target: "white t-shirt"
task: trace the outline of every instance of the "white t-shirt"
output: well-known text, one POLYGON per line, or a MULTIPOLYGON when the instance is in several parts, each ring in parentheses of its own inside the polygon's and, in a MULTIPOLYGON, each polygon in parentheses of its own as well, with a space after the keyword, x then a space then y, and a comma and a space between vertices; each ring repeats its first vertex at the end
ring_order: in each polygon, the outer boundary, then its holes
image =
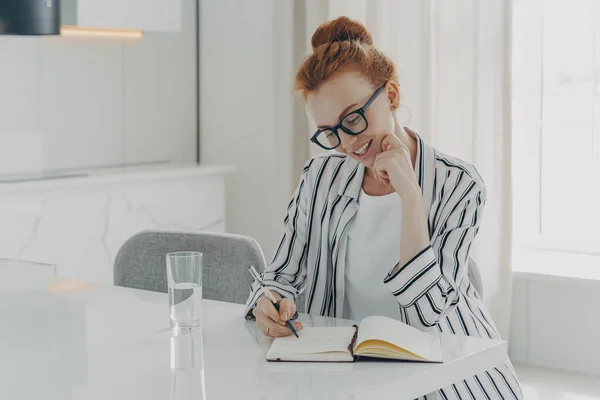
POLYGON ((397 193, 381 196, 368 196, 361 188, 358 211, 348 226, 348 240, 346 256, 345 285, 345 314, 348 318, 359 321, 366 317, 373 315, 382 315, 396 319, 400 319, 399 303, 382 281, 399 261, 400 249, 400 237, 402 206, 401 198, 397 193))

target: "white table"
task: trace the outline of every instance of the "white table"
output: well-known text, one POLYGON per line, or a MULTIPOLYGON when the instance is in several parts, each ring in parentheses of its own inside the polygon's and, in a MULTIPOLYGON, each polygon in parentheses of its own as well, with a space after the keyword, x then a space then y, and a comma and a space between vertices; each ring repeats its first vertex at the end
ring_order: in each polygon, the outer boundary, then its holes
MULTIPOLYGON (((204 327, 201 335, 174 337, 168 327, 168 302, 166 294, 142 291, 48 277, 44 280, 40 278, 28 287, 12 290, 9 285, 0 286, 0 391, 5 399, 90 400, 173 399, 188 398, 201 399, 202 389, 207 399, 380 399, 412 399, 478 372, 504 363, 506 358, 506 342, 451 336, 442 336, 446 364, 433 364, 382 362, 362 362, 342 364, 295 363, 269 363, 265 361, 265 353, 270 341, 255 330, 254 324, 243 321, 241 305, 211 301, 204 302, 204 327), (192 398, 178 392, 183 389, 196 392, 192 398), (203 370, 204 388, 201 380, 203 370)), ((312 325, 349 325, 350 321, 318 317, 301 316, 305 323, 312 325)), ((7 277, 6 268, 0 262, 0 278, 7 277)))

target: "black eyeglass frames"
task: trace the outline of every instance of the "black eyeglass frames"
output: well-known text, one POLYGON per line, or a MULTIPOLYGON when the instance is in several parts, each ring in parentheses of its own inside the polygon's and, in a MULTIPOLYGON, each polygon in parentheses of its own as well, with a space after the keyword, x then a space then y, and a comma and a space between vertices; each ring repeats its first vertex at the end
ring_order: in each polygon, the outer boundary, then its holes
POLYGON ((334 149, 340 145, 341 141, 338 133, 338 129, 342 129, 346 133, 350 135, 357 135, 365 131, 368 127, 368 121, 366 117, 365 112, 383 90, 385 88, 385 84, 378 88, 368 101, 360 108, 353 111, 347 114, 341 118, 340 123, 332 127, 317 130, 313 135, 310 140, 322 148, 326 150, 334 149))

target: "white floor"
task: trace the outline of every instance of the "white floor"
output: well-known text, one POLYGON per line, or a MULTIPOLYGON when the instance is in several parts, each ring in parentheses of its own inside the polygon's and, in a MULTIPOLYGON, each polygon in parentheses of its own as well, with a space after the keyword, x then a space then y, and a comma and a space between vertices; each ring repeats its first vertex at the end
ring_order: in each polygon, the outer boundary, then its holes
POLYGON ((523 389, 526 400, 600 400, 600 377, 579 374, 548 369, 520 364, 515 364, 516 372, 523 389))

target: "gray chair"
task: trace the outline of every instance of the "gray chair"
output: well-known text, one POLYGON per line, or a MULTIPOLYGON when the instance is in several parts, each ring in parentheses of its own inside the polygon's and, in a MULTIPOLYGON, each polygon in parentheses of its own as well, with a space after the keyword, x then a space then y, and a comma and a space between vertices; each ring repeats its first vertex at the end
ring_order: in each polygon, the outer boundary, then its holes
POLYGON ((248 299, 252 278, 248 271, 248 266, 253 265, 261 272, 265 267, 265 260, 261 249, 255 240, 246 236, 210 233, 191 233, 148 231, 138 234, 127 240, 117 254, 114 266, 114 284, 118 286, 161 292, 167 292, 166 264, 165 255, 170 252, 179 251, 199 251, 203 253, 203 298, 242 304, 248 299))
MULTIPOLYGON (((187 233, 150 231, 138 234, 126 241, 117 254, 114 267, 114 285, 161 292, 167 292, 165 256, 168 252, 190 250, 204 252, 203 298, 243 304, 247 300, 252 280, 247 270, 249 265, 254 265, 259 272, 265 269, 265 260, 261 249, 254 239, 238 235, 207 233, 187 233)), ((483 289, 481 277, 478 267, 474 260, 469 258, 468 277, 482 299, 483 289)), ((304 293, 301 293, 297 303, 299 312, 304 312, 304 293)))

